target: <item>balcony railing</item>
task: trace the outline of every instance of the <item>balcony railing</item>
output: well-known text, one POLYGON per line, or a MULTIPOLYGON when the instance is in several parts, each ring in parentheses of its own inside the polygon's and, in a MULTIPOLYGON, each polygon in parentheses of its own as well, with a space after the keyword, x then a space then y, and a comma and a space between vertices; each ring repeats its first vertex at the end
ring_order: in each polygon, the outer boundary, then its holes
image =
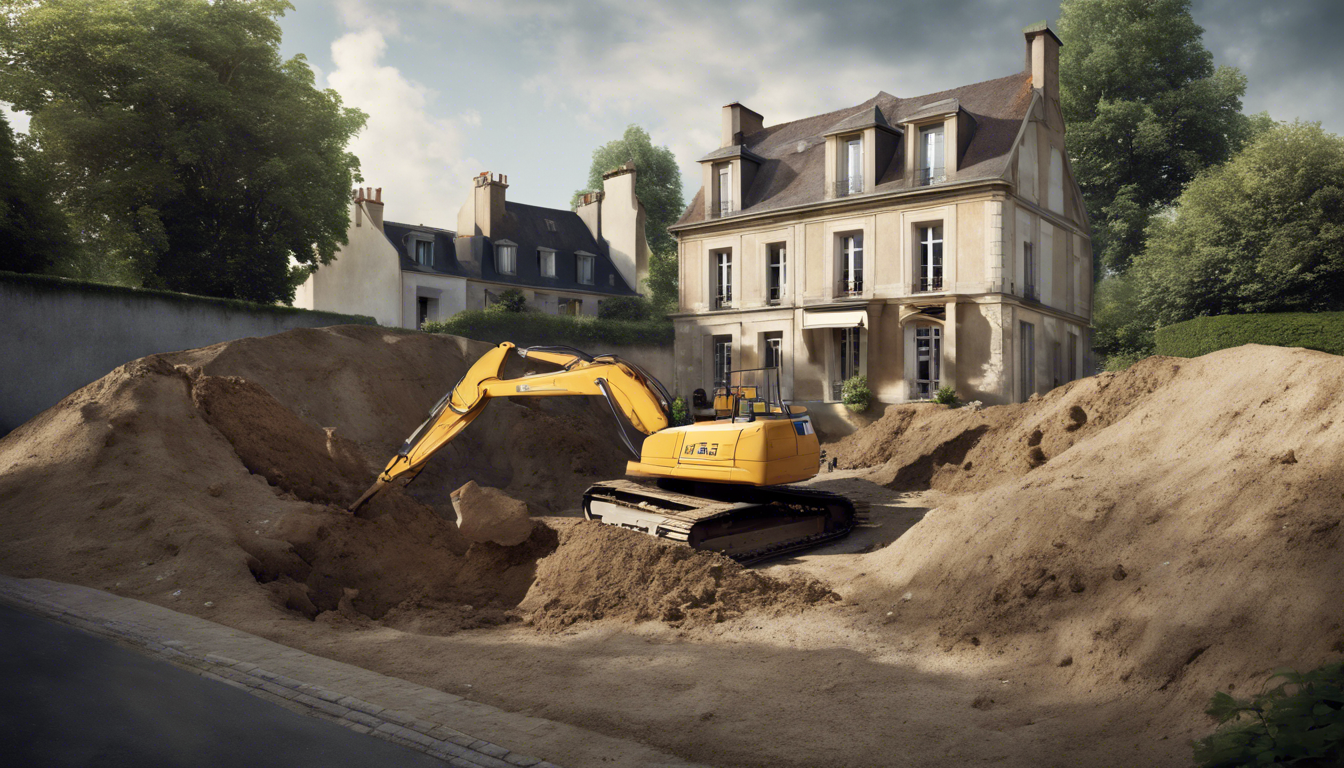
POLYGON ((733 212, 732 201, 729 199, 725 200, 720 200, 717 205, 710 205, 710 216, 713 218, 719 218, 728 216, 733 212))
POLYGON ((863 193, 863 177, 860 175, 836 181, 834 185, 834 197, 844 197, 863 193))
POLYGON ((937 382, 921 381, 911 382, 909 399, 912 401, 920 401, 931 400, 936 392, 937 386, 937 382))
POLYGON ((714 302, 714 309, 726 309, 732 307, 732 297, 731 293, 716 295, 714 302))
POLYGON ((781 303, 783 294, 783 287, 778 285, 770 285, 767 290, 767 303, 771 305, 776 305, 781 303))
POLYGON ((848 280, 842 279, 837 282, 836 295, 842 297, 850 297, 862 295, 863 289, 863 283, 862 278, 848 280))
POLYGON ((1034 285, 1025 285, 1023 288, 1023 297, 1032 301, 1039 301, 1039 293, 1038 288, 1034 285))
POLYGON ((916 184, 919 186, 924 186, 942 183, 947 181, 945 167, 933 167, 931 168, 921 168, 916 171, 916 184))
POLYGON ((921 277, 918 284, 918 292, 934 292, 943 290, 943 277, 941 275, 930 277, 921 277))

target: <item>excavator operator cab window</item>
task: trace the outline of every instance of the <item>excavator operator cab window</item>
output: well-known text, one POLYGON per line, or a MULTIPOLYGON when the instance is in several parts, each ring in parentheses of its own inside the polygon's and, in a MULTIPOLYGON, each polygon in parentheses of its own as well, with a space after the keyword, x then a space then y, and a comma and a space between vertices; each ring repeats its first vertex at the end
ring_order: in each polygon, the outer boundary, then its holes
POLYGON ((727 384, 717 386, 714 393, 716 417, 722 419, 730 418, 734 421, 754 421, 758 418, 789 418, 789 410, 782 400, 780 392, 778 367, 751 369, 729 372, 727 384))

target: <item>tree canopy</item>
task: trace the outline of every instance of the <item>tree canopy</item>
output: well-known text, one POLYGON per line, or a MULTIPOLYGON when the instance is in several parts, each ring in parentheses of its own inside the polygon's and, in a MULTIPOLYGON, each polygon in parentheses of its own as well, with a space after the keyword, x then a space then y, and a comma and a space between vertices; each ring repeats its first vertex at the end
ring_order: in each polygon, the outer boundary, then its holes
POLYGON ((1295 311, 1344 311, 1344 138, 1323 131, 1319 123, 1293 122, 1278 125, 1263 132, 1227 163, 1197 177, 1178 199, 1170 217, 1157 217, 1149 229, 1147 247, 1133 265, 1143 313, 1159 326, 1207 315, 1295 311))
POLYGON ((637 173, 635 191, 644 207, 646 215, 646 236, 651 252, 647 287, 655 304, 663 308, 674 306, 677 299, 677 267, 676 242, 668 229, 680 216, 684 207, 680 169, 670 148, 654 146, 648 132, 636 125, 629 125, 621 137, 595 149, 586 188, 575 193, 573 205, 583 193, 602 190, 602 175, 629 162, 633 162, 637 173))
POLYGON ((0 270, 20 272, 44 272, 50 270, 56 262, 70 247, 68 226, 52 201, 41 173, 34 173, 21 154, 13 132, 5 116, 0 113, 0 270))
POLYGON ((1072 166, 1091 217, 1098 275, 1124 271, 1142 247, 1147 222, 1162 206, 1169 205, 1201 169, 1224 162, 1246 138, 1248 125, 1240 107, 1247 80, 1235 67, 1214 67, 1212 56, 1202 43, 1203 30, 1192 19, 1189 0, 1063 0, 1058 28, 1063 43, 1060 65, 1061 105, 1068 128, 1067 144, 1072 166))
POLYGON ((292 301, 296 283, 292 264, 328 263, 345 239, 350 188, 358 181, 358 160, 344 148, 366 119, 360 111, 343 107, 335 91, 318 89, 304 57, 281 59, 279 17, 292 6, 283 0, 42 0, 0 0, 0 98, 31 114, 30 139, 89 253, 127 265, 145 286, 263 302, 292 301))

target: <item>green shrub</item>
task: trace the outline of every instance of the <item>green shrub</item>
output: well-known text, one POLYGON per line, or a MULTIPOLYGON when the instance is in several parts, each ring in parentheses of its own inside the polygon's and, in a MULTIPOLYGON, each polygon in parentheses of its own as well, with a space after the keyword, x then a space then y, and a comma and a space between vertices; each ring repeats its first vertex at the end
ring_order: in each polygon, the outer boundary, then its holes
POLYGON ((955 408, 960 405, 960 401, 956 394, 955 389, 950 386, 945 386, 938 389, 932 399, 934 403, 947 405, 955 408))
POLYGON ((677 396, 672 403, 671 412, 671 426, 679 426, 691 424, 693 422, 687 402, 683 397, 677 396))
POLYGON ((1117 353, 1106 357, 1103 364, 1102 369, 1109 372, 1118 372, 1126 369, 1135 363, 1149 356, 1141 353, 1117 353))
POLYGON ((842 382, 842 401, 849 410, 856 413, 866 411, 870 404, 872 394, 869 388, 866 376, 862 375, 856 375, 842 382))
POLYGON ((616 297, 603 300, 599 307, 598 318, 606 320, 616 320, 639 321, 648 320, 653 317, 654 311, 651 303, 646 298, 635 296, 628 297, 616 297))
POLYGON ((425 323, 425 332, 450 334, 495 344, 508 340, 520 346, 559 345, 573 346, 589 352, 602 352, 601 347, 622 346, 670 346, 673 341, 673 325, 667 320, 628 321, 605 320, 589 316, 550 315, 537 312, 520 313, 478 310, 461 312, 445 321, 425 323))
POLYGON ((487 311, 498 312, 520 313, 526 311, 526 298, 522 291, 516 288, 509 288, 500 293, 493 304, 487 307, 487 311))
POLYGON ((1219 350, 1251 343, 1287 347, 1300 347, 1344 355, 1344 312, 1321 312, 1317 313, 1281 313, 1226 315, 1197 318, 1157 329, 1156 334, 1156 354, 1184 357, 1195 357, 1219 350))
POLYGON ((1194 743, 1194 759, 1201 768, 1230 768, 1234 766, 1299 764, 1317 766, 1344 765, 1344 662, 1324 666, 1304 674, 1289 670, 1279 671, 1268 680, 1282 679, 1282 683, 1250 699, 1239 700, 1224 692, 1215 693, 1206 712, 1218 720, 1220 727, 1215 733, 1194 743))

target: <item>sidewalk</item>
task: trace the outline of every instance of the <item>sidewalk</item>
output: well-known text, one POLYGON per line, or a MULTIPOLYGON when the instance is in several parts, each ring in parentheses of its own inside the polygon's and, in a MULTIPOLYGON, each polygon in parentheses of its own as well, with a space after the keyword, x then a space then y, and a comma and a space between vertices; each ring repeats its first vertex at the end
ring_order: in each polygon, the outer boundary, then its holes
POLYGON ((89 588, 38 579, 22 580, 0 575, 0 602, 103 636, 196 673, 239 688, 284 707, 424 752, 459 768, 555 768, 554 763, 530 755, 542 755, 571 765, 616 764, 651 766, 689 766, 693 764, 646 745, 539 718, 512 713, 429 688, 296 650, 207 620, 89 588))

